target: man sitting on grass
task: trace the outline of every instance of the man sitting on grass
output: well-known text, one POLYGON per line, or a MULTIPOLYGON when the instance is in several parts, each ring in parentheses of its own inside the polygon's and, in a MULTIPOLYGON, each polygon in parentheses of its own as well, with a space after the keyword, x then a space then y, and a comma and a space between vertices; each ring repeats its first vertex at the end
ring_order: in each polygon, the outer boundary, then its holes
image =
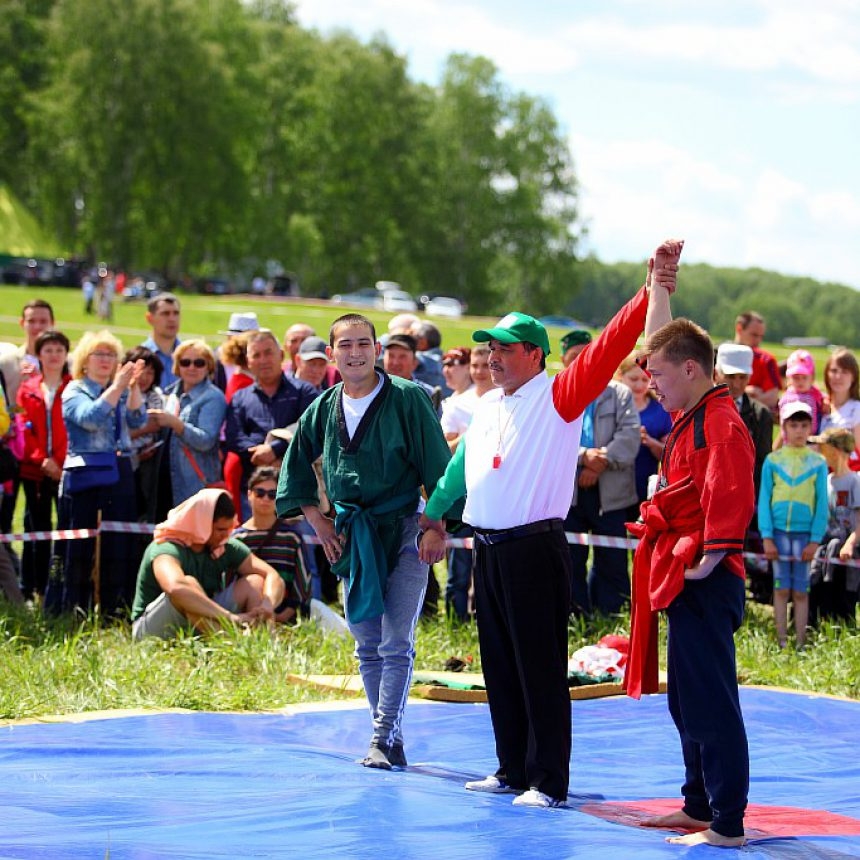
POLYGON ((248 625, 272 621, 275 607, 284 599, 284 582, 273 567, 259 559, 240 541, 229 537, 234 525, 235 509, 228 492, 217 489, 203 489, 169 512, 167 520, 156 527, 153 541, 146 550, 140 566, 132 612, 132 639, 137 640, 149 635, 167 639, 181 629, 204 632, 217 629, 225 623, 248 625), (226 585, 230 570, 239 574, 230 585, 226 585))

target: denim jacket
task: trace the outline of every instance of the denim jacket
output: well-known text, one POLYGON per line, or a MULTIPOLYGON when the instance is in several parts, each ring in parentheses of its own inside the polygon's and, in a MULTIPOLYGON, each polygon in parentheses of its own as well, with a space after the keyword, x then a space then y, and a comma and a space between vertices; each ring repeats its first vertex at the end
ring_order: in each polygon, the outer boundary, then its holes
POLYGON ((183 436, 170 432, 169 443, 170 472, 174 505, 178 505, 208 484, 222 479, 220 452, 220 431, 226 414, 226 400, 222 391, 207 379, 187 391, 183 391, 181 381, 172 387, 166 399, 165 411, 178 416, 185 426, 183 436), (189 458, 189 453, 206 479, 202 482, 189 458))
POLYGON ((143 426, 147 419, 145 405, 133 410, 127 407, 127 392, 123 393, 117 407, 112 406, 101 396, 104 390, 102 386, 87 377, 72 380, 62 393, 62 413, 68 435, 68 455, 97 452, 116 451, 127 453, 132 449, 128 430, 143 426), (120 418, 120 432, 117 436, 116 423, 118 414, 120 418))

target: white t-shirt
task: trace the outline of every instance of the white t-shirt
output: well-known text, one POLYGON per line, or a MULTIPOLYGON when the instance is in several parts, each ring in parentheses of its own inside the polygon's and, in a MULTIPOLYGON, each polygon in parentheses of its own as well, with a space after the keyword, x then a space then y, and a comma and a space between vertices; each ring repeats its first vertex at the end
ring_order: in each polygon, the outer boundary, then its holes
POLYGON ((820 432, 824 432, 827 428, 833 427, 843 429, 853 430, 856 425, 860 424, 860 401, 851 398, 839 407, 831 404, 830 413, 822 416, 820 428, 820 432))
POLYGON ((374 399, 378 395, 382 388, 383 384, 383 377, 377 372, 378 381, 376 386, 370 394, 360 398, 353 398, 348 396, 344 389, 342 402, 343 406, 344 416, 349 437, 352 438, 361 420, 374 399))
POLYGON ((479 399, 473 385, 464 392, 452 394, 442 402, 441 426, 444 433, 455 433, 459 435, 465 432, 471 420, 476 405, 479 399))

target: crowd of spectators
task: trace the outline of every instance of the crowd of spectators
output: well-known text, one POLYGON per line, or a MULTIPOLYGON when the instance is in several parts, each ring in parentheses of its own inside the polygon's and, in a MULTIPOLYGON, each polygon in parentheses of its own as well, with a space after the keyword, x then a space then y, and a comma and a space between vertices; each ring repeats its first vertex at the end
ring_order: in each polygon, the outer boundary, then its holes
MULTIPOLYGON (((87 331, 73 348, 47 301, 30 300, 21 312, 22 344, 0 344, 0 434, 18 464, 14 477, 6 477, 0 508, 0 529, 9 533, 18 492, 24 493, 24 530, 95 529, 101 521, 155 524, 167 522, 170 512, 205 489, 226 492, 241 526, 236 534, 277 568, 286 589, 276 620, 289 622, 310 613, 311 601, 338 602, 337 581, 323 552, 308 539, 314 532, 301 517, 286 522, 275 516, 272 494, 297 421, 319 395, 341 381, 328 341, 303 322, 290 325, 281 341, 253 312, 232 313, 215 350, 201 338, 181 338, 181 301, 168 292, 148 300, 144 316, 151 335, 127 351, 111 331, 87 331)), ((634 353, 621 362, 615 378, 586 410, 566 530, 622 538, 649 493, 649 478, 657 473, 672 421, 653 396, 647 374, 634 353)), ((760 346, 766 330, 762 316, 750 311, 737 317, 734 342, 721 344, 715 356, 715 381, 726 385, 754 442, 756 496, 766 456, 783 442, 783 433, 773 434, 773 417, 793 403, 805 403, 811 414, 810 433, 846 430, 860 443, 860 369, 854 353, 841 347, 832 352, 823 370, 824 392, 816 388, 813 356, 802 350, 793 352, 781 374, 777 360, 760 346)), ((0 553, 0 583, 10 601, 35 601, 51 612, 92 609, 97 602, 104 615, 125 615, 132 608, 140 562, 150 537, 104 530, 99 539, 25 541, 20 561, 9 547, 0 553)), ((411 381, 429 397, 451 452, 455 452, 479 399, 493 387, 486 344, 443 346, 438 327, 409 313, 391 318, 376 365, 389 376, 411 381)), ((627 550, 573 544, 571 614, 618 613, 631 598, 627 550)), ((471 550, 448 550, 445 614, 464 622, 474 617, 471 550)), ((747 538, 749 580, 770 575, 755 515, 747 538)), ((561 361, 566 368, 591 340, 590 332, 575 329, 560 340, 561 361)), ((423 613, 438 616, 439 582, 431 566, 423 613)), ((849 471, 860 468, 857 444, 847 455, 849 471)), ((826 616, 833 601, 829 598, 812 616, 826 616)), ((326 491, 316 463, 322 498, 326 491)))

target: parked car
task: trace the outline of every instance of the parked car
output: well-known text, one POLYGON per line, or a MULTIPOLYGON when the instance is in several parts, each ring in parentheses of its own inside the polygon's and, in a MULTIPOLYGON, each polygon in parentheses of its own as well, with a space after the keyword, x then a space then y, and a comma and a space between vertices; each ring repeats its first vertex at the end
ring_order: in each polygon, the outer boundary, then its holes
POLYGON ((273 277, 269 279, 265 286, 265 293, 269 295, 298 297, 300 293, 298 278, 292 274, 281 274, 273 277))
POLYGON ((149 278, 145 275, 135 275, 127 280, 123 293, 123 301, 130 301, 138 300, 142 301, 148 301, 163 291, 158 281, 154 278, 149 278))
POLYGON ((402 285, 398 282, 386 280, 380 280, 375 282, 375 289, 380 292, 383 292, 393 290, 402 290, 402 285))
POLYGON ((209 278, 203 278, 198 281, 198 292, 213 295, 227 295, 236 292, 231 281, 225 277, 213 277, 209 278))
POLYGON ((379 294, 375 288, 364 288, 356 291, 344 294, 336 294, 331 297, 331 302, 341 304, 346 304, 368 308, 378 308, 379 294))
POLYGON ((402 290, 391 289, 393 290, 386 290, 381 293, 381 303, 377 306, 382 310, 388 312, 413 312, 417 310, 417 303, 408 293, 402 290))
POLYGON ((569 330, 576 329, 583 329, 590 328, 585 323, 568 316, 562 315, 547 315, 537 319, 541 324, 547 327, 555 327, 564 328, 569 330))
POLYGON ((54 268, 54 262, 50 260, 31 258, 26 261, 26 266, 23 273, 24 283, 34 286, 42 286, 49 285, 53 282, 54 268))
POLYGON ((424 306, 424 310, 428 315, 432 316, 452 318, 460 318, 463 314, 464 310, 463 305, 458 299, 444 296, 437 296, 426 302, 424 306))

